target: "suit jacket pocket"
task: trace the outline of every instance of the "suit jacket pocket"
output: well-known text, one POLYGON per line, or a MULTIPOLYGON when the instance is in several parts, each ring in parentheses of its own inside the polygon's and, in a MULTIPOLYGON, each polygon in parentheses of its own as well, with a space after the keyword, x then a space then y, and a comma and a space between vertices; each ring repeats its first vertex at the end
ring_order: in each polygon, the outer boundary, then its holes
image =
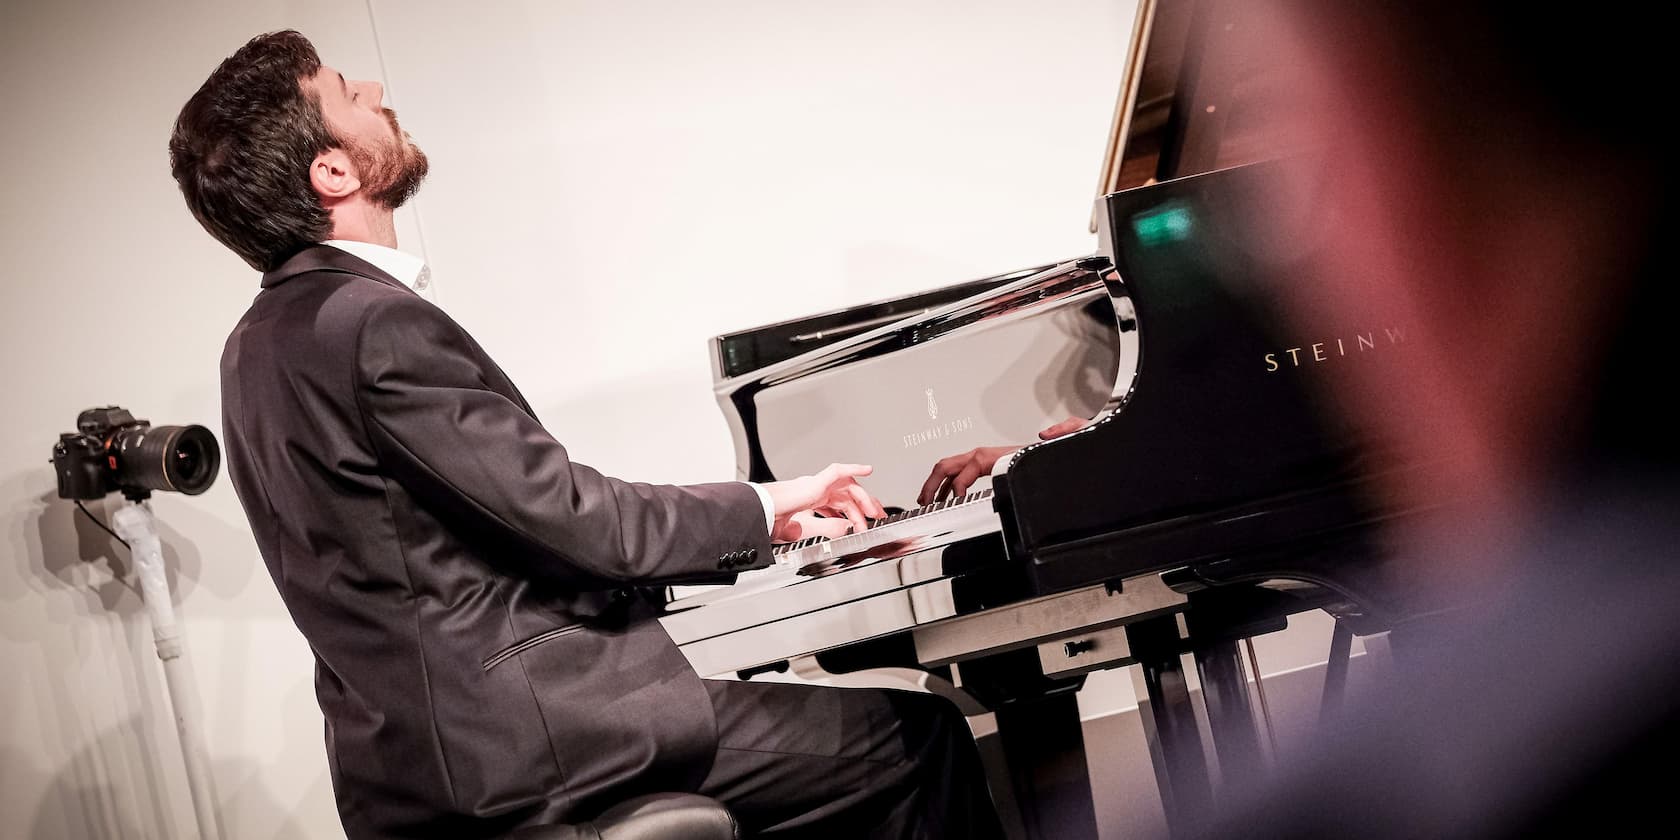
POLYGON ((583 624, 572 624, 551 629, 512 644, 490 655, 482 661, 481 666, 487 672, 515 655, 558 638, 566 636, 584 629, 583 624))
MULTIPOLYGON (((518 664, 531 682, 557 760, 565 774, 567 790, 580 813, 596 813, 624 799, 646 793, 695 790, 706 775, 716 750, 716 725, 708 691, 657 621, 642 621, 617 630, 585 625, 584 631, 557 636, 518 655, 518 664)), ((488 676, 500 676, 510 669, 501 668, 488 676)))

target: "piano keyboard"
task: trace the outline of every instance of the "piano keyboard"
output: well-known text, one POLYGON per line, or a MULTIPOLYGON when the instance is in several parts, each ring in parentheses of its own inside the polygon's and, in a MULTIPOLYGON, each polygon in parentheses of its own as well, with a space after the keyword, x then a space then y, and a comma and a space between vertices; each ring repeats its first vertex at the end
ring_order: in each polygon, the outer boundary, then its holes
POLYGON ((797 584, 816 584, 821 577, 830 585, 817 591, 810 586, 800 586, 799 594, 786 590, 772 601, 756 600, 752 609, 730 612, 727 623, 751 626, 747 614, 773 613, 777 618, 820 609, 941 577, 943 566, 937 548, 965 538, 997 531, 1000 523, 990 503, 992 493, 989 489, 874 520, 865 532, 834 538, 810 538, 773 547, 774 565, 742 573, 733 585, 679 588, 673 592, 666 609, 674 614, 690 611, 689 615, 669 615, 664 620, 669 631, 684 638, 725 619, 703 616, 697 608, 732 600, 751 600, 756 593, 792 587, 797 584), (924 561, 906 566, 909 554, 924 557, 924 561))
POLYGON ((929 536, 938 531, 952 530, 965 524, 977 514, 989 518, 996 517, 989 503, 993 492, 988 488, 932 504, 900 512, 870 523, 867 530, 835 538, 813 537, 773 547, 773 557, 779 565, 801 568, 847 558, 878 548, 911 539, 929 536))

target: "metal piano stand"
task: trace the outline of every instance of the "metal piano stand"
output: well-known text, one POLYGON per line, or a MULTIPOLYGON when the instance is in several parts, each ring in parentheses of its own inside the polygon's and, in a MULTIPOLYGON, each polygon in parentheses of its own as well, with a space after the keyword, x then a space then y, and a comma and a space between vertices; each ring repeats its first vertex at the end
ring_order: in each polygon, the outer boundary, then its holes
MULTIPOLYGON (((1243 666, 1240 644, 1260 635, 1286 629, 1288 612, 1299 612, 1283 603, 1289 597, 1263 590, 1237 587, 1193 593, 1185 613, 1149 619, 1126 626, 1127 638, 1146 687, 1149 711, 1141 717, 1156 774, 1168 828, 1176 836, 1195 834, 1214 813, 1215 787, 1182 659, 1184 652, 1192 654, 1198 673, 1220 786, 1256 778, 1267 771, 1255 709, 1243 666)), ((1332 643, 1321 716, 1332 714, 1340 706, 1351 645, 1351 630, 1338 620, 1332 643)), ((1271 726, 1261 693, 1261 719, 1271 726)))

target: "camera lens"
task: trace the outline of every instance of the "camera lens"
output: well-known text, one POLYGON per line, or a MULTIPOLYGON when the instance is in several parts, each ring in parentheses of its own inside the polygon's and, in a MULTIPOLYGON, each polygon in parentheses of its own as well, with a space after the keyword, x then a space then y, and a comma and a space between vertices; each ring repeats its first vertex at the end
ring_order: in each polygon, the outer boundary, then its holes
POLYGON ((202 461, 203 454, 200 447, 194 442, 183 441, 181 446, 174 452, 175 462, 175 472, 188 477, 197 475, 199 467, 202 461))
POLYGON ((220 459, 219 448, 212 434, 202 426, 189 426, 182 428, 170 453, 173 462, 165 471, 172 485, 181 492, 193 495, 204 492, 215 479, 220 459))
POLYGON ((220 462, 219 447, 212 433, 202 425, 182 426, 128 427, 114 433, 111 449, 118 453, 120 462, 116 482, 119 486, 180 492, 189 495, 201 494, 214 482, 220 462))

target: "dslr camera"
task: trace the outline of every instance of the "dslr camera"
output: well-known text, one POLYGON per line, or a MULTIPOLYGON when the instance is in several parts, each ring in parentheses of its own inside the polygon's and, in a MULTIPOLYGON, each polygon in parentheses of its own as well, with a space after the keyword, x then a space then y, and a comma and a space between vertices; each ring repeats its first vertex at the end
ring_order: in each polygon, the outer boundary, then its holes
POLYGON ((77 417, 76 432, 62 434, 52 450, 59 498, 92 501, 119 490, 127 497, 136 500, 147 498, 153 490, 175 491, 190 495, 202 494, 214 482, 222 457, 214 435, 203 426, 152 426, 147 420, 136 420, 127 409, 111 406, 85 410, 77 417))

